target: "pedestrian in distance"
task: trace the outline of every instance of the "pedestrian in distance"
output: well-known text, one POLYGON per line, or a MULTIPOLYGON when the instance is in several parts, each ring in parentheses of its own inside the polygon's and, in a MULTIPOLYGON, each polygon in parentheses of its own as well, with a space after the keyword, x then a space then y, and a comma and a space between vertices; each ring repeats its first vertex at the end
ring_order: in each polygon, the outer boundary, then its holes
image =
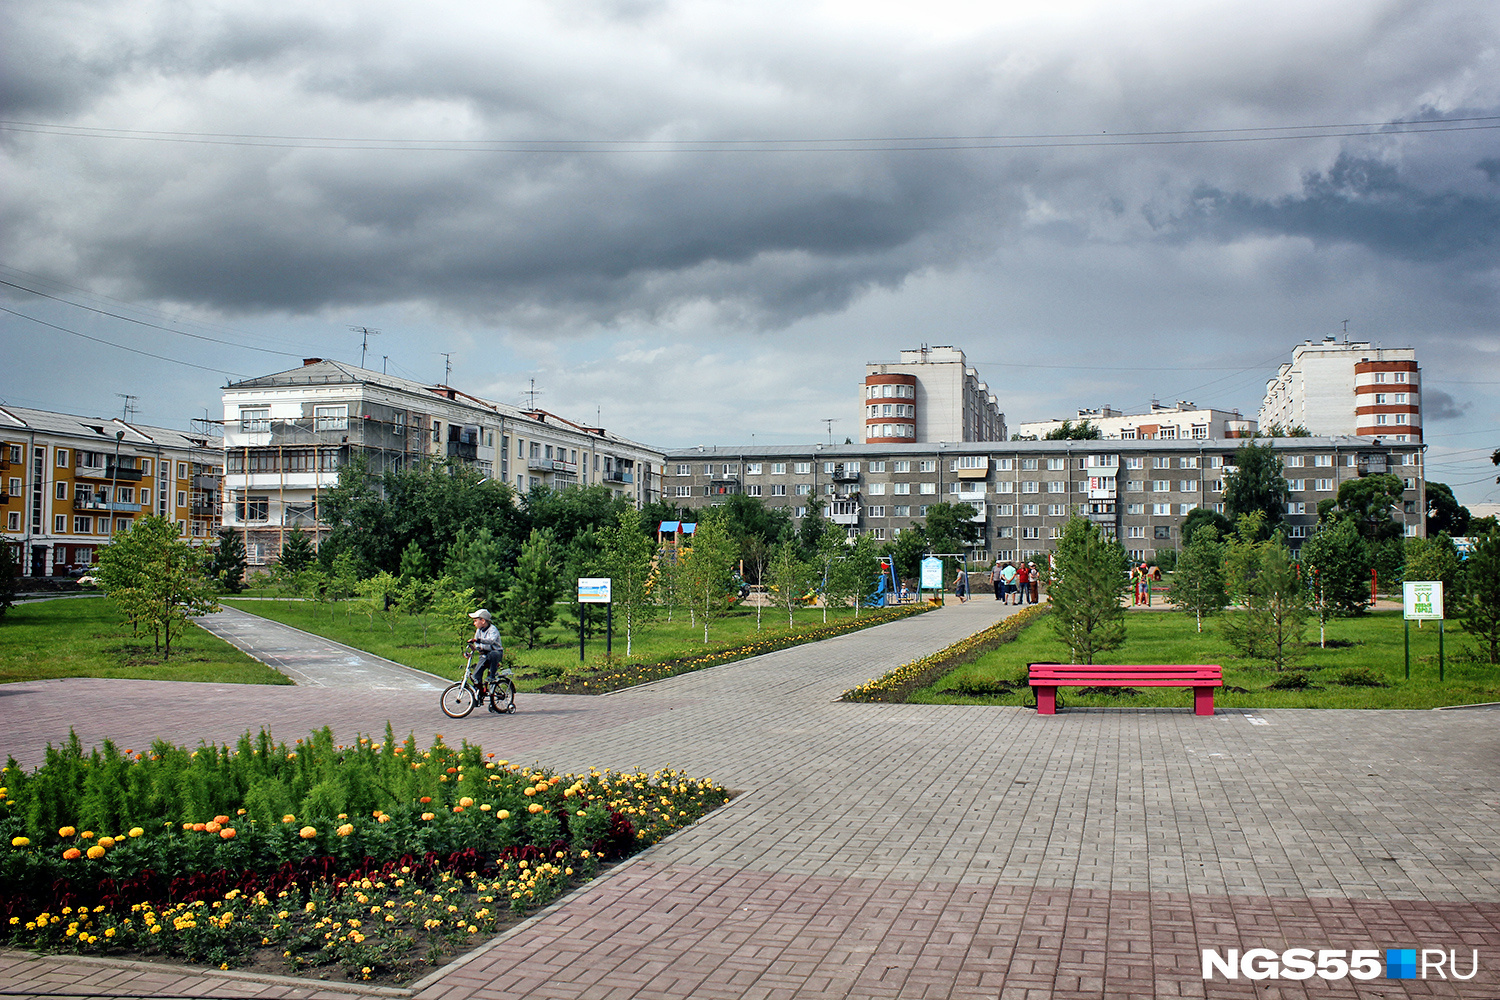
POLYGON ((1030 564, 1023 562, 1017 570, 1018 604, 1026 605, 1030 590, 1029 584, 1030 578, 1030 564))
POLYGON ((1030 600, 1033 605, 1039 604, 1040 575, 1034 563, 1027 563, 1030 591, 1030 600))
POLYGON ((1005 588, 1001 572, 1002 568, 1002 564, 997 560, 993 563, 990 575, 990 580, 996 601, 1003 601, 1005 588))
POLYGON ((955 595, 961 604, 966 602, 968 594, 968 579, 966 570, 960 569, 955 580, 954 589, 955 595))
POLYGON ((1001 585, 1003 589, 1005 598, 1008 603, 1019 603, 1020 595, 1016 591, 1018 576, 1017 570, 1013 563, 1007 561, 1001 571, 1001 585), (1009 601, 1014 592, 1017 601, 1009 601))

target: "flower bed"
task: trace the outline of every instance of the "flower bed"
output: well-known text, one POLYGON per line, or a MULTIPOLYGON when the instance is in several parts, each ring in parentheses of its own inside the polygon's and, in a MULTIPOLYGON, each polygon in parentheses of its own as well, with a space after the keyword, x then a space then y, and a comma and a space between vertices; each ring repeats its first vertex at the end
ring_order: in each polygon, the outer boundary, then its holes
POLYGON ((159 955, 229 967, 274 955, 287 970, 336 966, 355 979, 402 980, 593 876, 599 865, 628 857, 728 800, 724 788, 672 772, 563 775, 495 760, 476 745, 417 747, 411 736, 398 745, 388 727, 384 741, 362 737, 351 747, 336 747, 327 728, 292 748, 246 734, 236 751, 208 745, 191 752, 160 742, 147 753, 120 752, 109 743, 85 757, 75 738, 30 775, 9 763, 0 779, 0 941, 27 948, 90 954, 159 955))
POLYGON ((859 619, 852 618, 803 632, 776 636, 755 642, 709 652, 696 656, 642 664, 634 664, 569 676, 542 686, 540 690, 546 693, 599 694, 719 665, 887 623, 933 609, 927 605, 903 605, 874 611, 859 619))
POLYGON ((902 665, 878 678, 845 692, 840 700, 851 702, 902 702, 912 692, 927 685, 948 671, 969 662, 1007 642, 1013 641, 1022 630, 1049 611, 1048 605, 1033 605, 989 627, 937 652, 902 665))

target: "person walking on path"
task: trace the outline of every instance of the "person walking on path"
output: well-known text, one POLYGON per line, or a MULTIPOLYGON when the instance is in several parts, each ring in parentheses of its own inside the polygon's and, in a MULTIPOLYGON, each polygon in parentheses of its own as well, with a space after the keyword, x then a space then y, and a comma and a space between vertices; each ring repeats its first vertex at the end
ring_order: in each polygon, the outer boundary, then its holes
POLYGON ((968 579, 966 570, 961 568, 958 571, 954 586, 954 591, 955 595, 961 604, 966 602, 968 594, 968 579))
POLYGON ((1022 562, 1017 572, 1016 579, 1018 590, 1018 604, 1026 605, 1029 594, 1029 588, 1030 572, 1028 563, 1022 562))
POLYGON ((1033 562, 1027 564, 1030 592, 1030 603, 1034 605, 1039 604, 1040 575, 1033 562))
POLYGON ((993 563, 990 575, 990 580, 996 601, 1003 601, 1005 587, 1001 571, 1003 565, 997 560, 993 563))
POLYGON ((1016 568, 1013 563, 1007 561, 1001 571, 1001 584, 1004 591, 1004 597, 1007 602, 1012 603, 1010 600, 1015 591, 1018 575, 1016 568))

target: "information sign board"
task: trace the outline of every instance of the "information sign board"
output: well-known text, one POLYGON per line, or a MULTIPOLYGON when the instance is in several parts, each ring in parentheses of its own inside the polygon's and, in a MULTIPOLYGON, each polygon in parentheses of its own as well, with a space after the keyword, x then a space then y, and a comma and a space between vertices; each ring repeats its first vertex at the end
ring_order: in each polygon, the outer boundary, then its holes
POLYGON ((1444 616, 1444 597, 1442 581, 1408 581, 1403 584, 1404 608, 1404 618, 1408 620, 1442 620, 1444 616))
POLYGON ((578 599, 580 604, 611 604, 611 578, 578 578, 578 599))
POLYGON ((920 565, 920 588, 924 590, 943 590, 943 564, 941 559, 934 557, 924 557, 920 565))

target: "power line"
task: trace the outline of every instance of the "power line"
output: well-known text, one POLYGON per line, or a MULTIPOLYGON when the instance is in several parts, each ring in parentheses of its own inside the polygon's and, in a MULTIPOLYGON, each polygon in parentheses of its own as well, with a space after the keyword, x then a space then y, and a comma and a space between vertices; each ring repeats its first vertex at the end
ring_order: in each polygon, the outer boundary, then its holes
POLYGON ((0 311, 38 324, 42 326, 87 340, 136 354, 226 376, 235 376, 239 378, 250 378, 247 374, 228 371, 195 364, 174 358, 140 350, 92 336, 33 317, 0 305, 0 311))
POLYGON ((533 153, 622 153, 859 152, 940 151, 946 150, 1212 144, 1500 129, 1500 116, 1476 116, 1462 118, 1228 128, 1074 133, 1027 133, 967 136, 824 137, 741 139, 517 139, 471 140, 312 136, 119 129, 0 119, 0 130, 67 137, 277 148, 533 153))
POLYGON ((249 346, 169 327, 86 305, 55 295, 0 278, 0 285, 9 287, 104 316, 132 323, 152 329, 177 335, 236 348, 290 357, 301 357, 295 353, 249 346))

